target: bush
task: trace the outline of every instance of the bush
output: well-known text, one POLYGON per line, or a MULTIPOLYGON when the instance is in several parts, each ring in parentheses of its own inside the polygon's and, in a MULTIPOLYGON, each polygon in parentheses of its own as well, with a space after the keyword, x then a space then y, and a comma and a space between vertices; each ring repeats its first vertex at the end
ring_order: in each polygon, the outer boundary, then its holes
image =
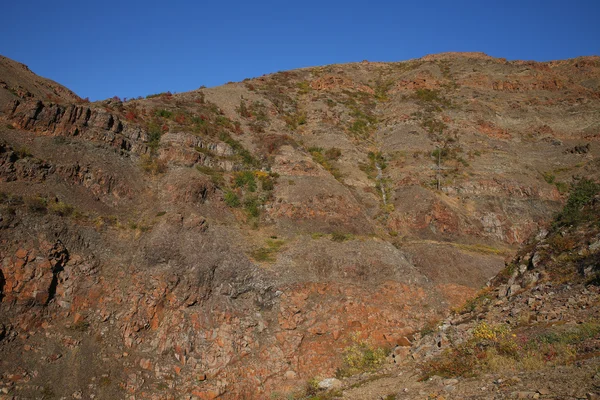
POLYGON ((357 335, 352 338, 353 343, 344 349, 343 362, 342 367, 337 371, 336 375, 339 377, 347 377, 358 373, 375 371, 377 369, 383 364, 388 353, 383 347, 376 347, 363 340, 359 339, 357 335))
POLYGON ((153 175, 161 174, 165 172, 167 168, 166 162, 148 154, 145 154, 140 157, 140 164, 143 170, 153 175))
POLYGON ((250 197, 244 201, 244 207, 246 211, 250 217, 258 218, 260 214, 260 205, 261 205, 259 201, 256 197, 250 197))
POLYGON ((252 251, 251 256, 254 260, 262 262, 275 262, 275 255, 285 243, 283 240, 268 239, 265 246, 252 251))
POLYGON ((230 207, 234 207, 232 208, 238 207, 240 206, 240 202, 239 197, 235 193, 231 191, 227 191, 224 196, 224 202, 230 207))
POLYGON ((572 225, 583 222, 590 219, 588 218, 591 217, 584 212, 584 207, 590 204, 594 198, 600 191, 600 185, 589 179, 580 179, 572 188, 566 204, 561 212, 557 216, 554 225, 555 227, 572 225))
POLYGON ((335 242, 343 242, 352 238, 352 235, 350 234, 346 234, 338 232, 333 232, 331 235, 331 240, 335 242))
POLYGON ((148 129, 148 147, 152 150, 150 151, 154 152, 157 150, 159 146, 162 133, 161 129, 159 125, 153 122, 149 124, 148 129))
POLYGON ((162 110, 157 110, 155 114, 156 114, 156 116, 163 118, 170 118, 174 115, 173 114, 171 111, 164 109, 160 109, 162 110))
POLYGON ((236 173, 234 180, 235 187, 242 188, 247 187, 250 192, 256 192, 257 186, 254 174, 252 171, 242 171, 236 173))
POLYGON ((49 211, 54 214, 61 216, 70 216, 74 211, 74 207, 61 201, 58 201, 58 202, 50 204, 48 207, 49 211))
POLYGON ((46 212, 47 208, 47 200, 44 198, 40 196, 36 196, 32 197, 25 198, 25 202, 27 207, 29 211, 34 212, 46 212))
POLYGON ((332 162, 336 160, 341 156, 341 150, 336 148, 332 148, 325 151, 320 147, 311 147, 307 149, 311 155, 314 161, 318 163, 324 167, 335 179, 339 180, 343 177, 337 167, 332 162))
POLYGON ((274 185, 275 183, 274 179, 270 176, 260 176, 259 179, 261 183, 261 187, 263 191, 270 191, 274 189, 274 185))

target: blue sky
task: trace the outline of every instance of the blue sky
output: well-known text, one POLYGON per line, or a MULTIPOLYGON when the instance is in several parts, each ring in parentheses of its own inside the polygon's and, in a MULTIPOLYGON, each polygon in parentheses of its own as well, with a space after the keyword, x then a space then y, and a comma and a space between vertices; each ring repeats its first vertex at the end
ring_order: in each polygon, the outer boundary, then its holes
POLYGON ((600 1, 511 0, 497 1, 380 1, 376 0, 230 1, 137 1, 38 0, 7 1, 0 6, 3 16, 0 26, 0 54, 25 63, 36 73, 65 85, 81 96, 96 100, 114 96, 131 97, 166 91, 179 92, 196 89, 202 85, 212 86, 278 71, 310 66, 359 61, 399 61, 445 51, 482 51, 493 56, 514 59, 545 60, 570 58, 582 55, 600 55, 600 1))

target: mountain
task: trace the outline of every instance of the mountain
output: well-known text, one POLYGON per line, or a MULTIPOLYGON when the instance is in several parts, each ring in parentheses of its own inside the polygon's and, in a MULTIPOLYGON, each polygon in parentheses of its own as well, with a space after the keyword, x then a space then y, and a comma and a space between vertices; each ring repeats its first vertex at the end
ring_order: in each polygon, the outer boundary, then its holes
POLYGON ((312 378, 332 376, 343 366, 344 352, 359 339, 373 346, 392 346, 417 340, 420 329, 464 302, 501 269, 523 241, 550 222, 579 178, 598 179, 600 121, 600 56, 542 63, 497 59, 478 53, 446 53, 398 63, 367 62, 300 69, 180 94, 163 93, 127 101, 116 98, 90 103, 57 84, 38 77, 22 65, 2 57, 0 73, 0 186, 1 196, 0 339, 0 391, 19 397, 172 398, 262 398, 294 392, 312 378))

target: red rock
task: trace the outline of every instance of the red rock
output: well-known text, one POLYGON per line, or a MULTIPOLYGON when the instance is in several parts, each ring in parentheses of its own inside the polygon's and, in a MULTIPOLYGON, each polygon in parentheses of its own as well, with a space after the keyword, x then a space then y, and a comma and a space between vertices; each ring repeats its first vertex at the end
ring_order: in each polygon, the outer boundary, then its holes
POLYGON ((208 390, 206 391, 192 391, 192 395, 199 397, 202 400, 212 400, 220 396, 219 392, 212 390, 208 390))
POLYGON ((15 254, 15 256, 19 259, 26 260, 28 255, 28 251, 26 249, 20 248, 20 250, 19 248, 15 254))

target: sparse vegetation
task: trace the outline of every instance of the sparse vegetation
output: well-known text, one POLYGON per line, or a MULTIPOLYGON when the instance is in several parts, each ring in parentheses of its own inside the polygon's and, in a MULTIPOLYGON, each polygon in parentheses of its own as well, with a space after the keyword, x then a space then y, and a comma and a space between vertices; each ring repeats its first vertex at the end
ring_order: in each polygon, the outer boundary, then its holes
POLYGON ((247 190, 251 192, 256 192, 257 186, 255 176, 252 171, 241 171, 234 174, 234 186, 238 188, 247 188, 247 190))
POLYGON ((389 90, 391 89, 394 84, 394 80, 385 80, 380 78, 376 80, 374 90, 375 94, 375 98, 380 101, 385 101, 389 100, 388 95, 389 90))
POLYGON ((561 212, 557 216, 554 223, 554 227, 567 226, 583 222, 590 219, 591 215, 585 212, 584 207, 592 202, 595 196, 600 193, 600 184, 588 179, 582 179, 572 186, 570 194, 566 204, 561 212))
POLYGON ((224 197, 224 203, 230 207, 236 208, 234 207, 239 207, 241 203, 239 198, 235 192, 229 190, 225 192, 224 197))
POLYGON ((276 255, 285 243, 283 240, 269 239, 266 242, 266 246, 256 249, 251 252, 251 257, 255 260, 261 262, 274 262, 276 258, 276 255))
POLYGON ((167 166, 166 162, 154 156, 147 154, 145 154, 140 157, 140 165, 143 170, 153 175, 158 175, 166 172, 167 166))
POLYGON ((197 163, 196 168, 200 173, 208 176, 213 184, 217 187, 221 188, 225 186, 223 172, 217 168, 213 168, 198 164, 197 163))
POLYGON ((331 234, 331 240, 335 242, 342 242, 353 239, 354 236, 351 234, 347 234, 339 232, 336 231, 331 234))
POLYGON ((307 149, 311 155, 314 161, 321 165, 339 181, 342 177, 340 172, 333 162, 337 161, 341 156, 341 150, 337 148, 332 148, 325 150, 320 147, 311 147, 307 149))
POLYGON ((31 197, 26 197, 25 199, 25 203, 29 211, 39 213, 43 213, 47 211, 47 202, 46 198, 39 196, 33 196, 31 197))
POLYGON ((307 121, 307 117, 305 112, 302 112, 298 111, 292 114, 287 114, 283 116, 283 118, 286 124, 290 130, 294 131, 300 126, 305 125, 307 121))
POLYGON ((507 326, 502 324, 492 324, 482 321, 473 330, 469 339, 463 343, 451 346, 431 362, 423 366, 423 379, 436 375, 443 377, 474 376, 483 372, 496 372, 540 369, 546 365, 561 365, 574 360, 577 354, 577 346, 587 340, 595 338, 600 334, 600 324, 593 322, 576 325, 551 326, 546 328, 539 328, 538 333, 516 333, 507 326))
POLYGON ((260 166, 260 162, 253 157, 251 153, 242 146, 239 142, 234 139, 226 132, 222 132, 220 136, 220 140, 221 140, 230 146, 233 150, 241 159, 244 164, 248 167, 256 167, 260 166))
POLYGON ((375 346, 366 341, 361 339, 357 336, 352 337, 352 344, 345 348, 343 356, 343 363, 336 373, 336 376, 341 377, 345 377, 359 373, 375 371, 382 365, 389 351, 381 347, 375 346))
POLYGON ((419 101, 423 103, 432 105, 438 110, 442 107, 451 107, 452 105, 451 101, 446 98, 442 96, 439 90, 425 89, 416 89, 414 95, 414 97, 419 101))
POLYGON ((57 201, 59 202, 50 203, 48 206, 48 210, 52 213, 61 216, 69 216, 73 214, 74 212, 74 207, 61 201, 57 201))

